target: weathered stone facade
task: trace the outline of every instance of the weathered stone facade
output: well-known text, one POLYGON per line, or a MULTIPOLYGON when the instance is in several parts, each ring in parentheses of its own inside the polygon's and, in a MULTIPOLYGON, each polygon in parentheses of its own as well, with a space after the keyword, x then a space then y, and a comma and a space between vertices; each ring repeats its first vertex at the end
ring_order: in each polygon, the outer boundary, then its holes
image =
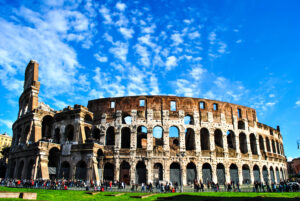
POLYGON ((287 167, 282 138, 279 127, 275 129, 258 122, 255 110, 244 106, 212 100, 171 96, 140 96, 96 99, 89 101, 87 107, 79 105, 65 108, 60 111, 54 111, 48 106, 38 102, 39 85, 38 78, 38 64, 31 60, 26 69, 24 89, 19 102, 20 108, 18 118, 13 126, 13 141, 9 161, 8 178, 61 178, 93 180, 98 182, 102 180, 118 180, 130 183, 169 181, 187 184, 192 183, 195 179, 205 182, 212 181, 221 183, 235 181, 241 183, 252 183, 259 180, 267 182, 277 182, 287 177, 287 167))

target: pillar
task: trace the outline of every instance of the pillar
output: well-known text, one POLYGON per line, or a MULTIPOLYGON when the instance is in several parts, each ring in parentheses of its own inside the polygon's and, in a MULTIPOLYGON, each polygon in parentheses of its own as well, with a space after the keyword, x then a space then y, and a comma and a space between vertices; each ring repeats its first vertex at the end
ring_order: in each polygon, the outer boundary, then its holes
POLYGON ((164 151, 169 151, 170 150, 169 141, 169 132, 168 128, 163 128, 163 139, 164 143, 163 147, 164 151))

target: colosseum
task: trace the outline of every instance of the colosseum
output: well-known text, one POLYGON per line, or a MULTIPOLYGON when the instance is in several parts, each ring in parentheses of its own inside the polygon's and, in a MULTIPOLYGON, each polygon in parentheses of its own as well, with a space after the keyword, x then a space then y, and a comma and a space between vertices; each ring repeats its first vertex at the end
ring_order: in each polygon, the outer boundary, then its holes
POLYGON ((206 183, 210 181, 221 184, 233 181, 242 184, 250 184, 256 181, 277 183, 287 177, 287 167, 280 127, 274 128, 258 122, 255 109, 221 101, 196 98, 169 96, 137 96, 95 99, 88 101, 87 107, 80 105, 69 106, 59 111, 54 110, 45 104, 38 101, 38 97, 40 86, 38 79, 38 63, 30 60, 25 72, 24 90, 19 99, 19 112, 17 120, 13 123, 13 139, 6 178, 35 179, 40 178, 44 179, 63 178, 100 182, 104 180, 115 180, 127 183, 159 182, 164 181, 187 185, 192 183, 196 180, 206 183))

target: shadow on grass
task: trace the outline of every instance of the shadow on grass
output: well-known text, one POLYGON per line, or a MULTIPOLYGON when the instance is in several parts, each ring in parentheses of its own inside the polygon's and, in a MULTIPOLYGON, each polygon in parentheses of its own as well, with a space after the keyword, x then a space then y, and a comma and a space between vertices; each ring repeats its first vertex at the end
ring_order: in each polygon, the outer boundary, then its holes
POLYGON ((292 198, 273 197, 208 197, 204 196, 188 195, 175 195, 177 196, 165 197, 159 197, 158 196, 157 201, 169 201, 167 200, 176 201, 300 201, 300 197, 292 198))

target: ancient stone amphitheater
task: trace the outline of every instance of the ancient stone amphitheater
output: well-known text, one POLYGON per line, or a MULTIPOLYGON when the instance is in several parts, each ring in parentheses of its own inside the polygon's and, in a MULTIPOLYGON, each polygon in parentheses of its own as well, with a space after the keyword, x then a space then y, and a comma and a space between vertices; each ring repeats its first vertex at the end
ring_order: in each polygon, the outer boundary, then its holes
POLYGON ((57 111, 42 103, 37 102, 40 85, 38 79, 38 64, 31 60, 26 69, 25 75, 24 90, 19 101, 19 113, 18 118, 13 125, 13 143, 9 158, 9 170, 6 178, 49 179, 57 178, 76 179, 98 182, 105 180, 116 180, 128 183, 156 182, 164 181, 187 185, 192 183, 196 180, 206 183, 212 181, 221 184, 233 181, 242 184, 248 184, 256 181, 269 182, 279 182, 287 177, 287 167, 284 153, 282 136, 278 125, 276 129, 258 122, 255 109, 239 105, 213 100, 171 96, 141 96, 110 98, 105 98, 89 101, 87 107, 76 105, 57 111))

